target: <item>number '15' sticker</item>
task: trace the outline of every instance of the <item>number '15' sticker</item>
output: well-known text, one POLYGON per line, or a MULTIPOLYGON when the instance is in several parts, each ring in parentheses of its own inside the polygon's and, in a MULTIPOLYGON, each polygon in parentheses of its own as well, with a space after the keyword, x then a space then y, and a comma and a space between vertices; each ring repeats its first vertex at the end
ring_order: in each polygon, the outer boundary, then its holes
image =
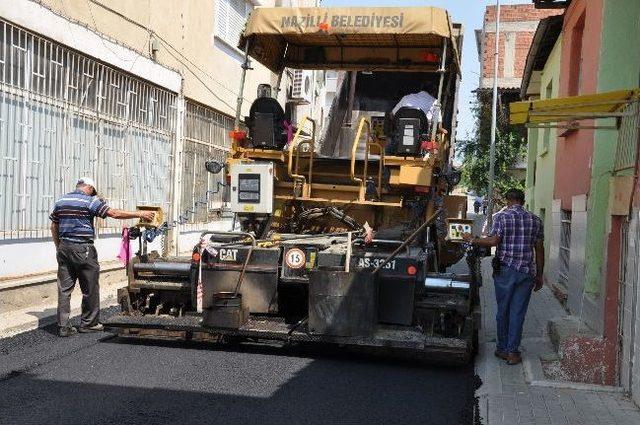
POLYGON ((298 248, 292 248, 287 251, 285 255, 285 261, 287 266, 292 269, 298 269, 304 267, 306 263, 306 257, 304 251, 298 248))

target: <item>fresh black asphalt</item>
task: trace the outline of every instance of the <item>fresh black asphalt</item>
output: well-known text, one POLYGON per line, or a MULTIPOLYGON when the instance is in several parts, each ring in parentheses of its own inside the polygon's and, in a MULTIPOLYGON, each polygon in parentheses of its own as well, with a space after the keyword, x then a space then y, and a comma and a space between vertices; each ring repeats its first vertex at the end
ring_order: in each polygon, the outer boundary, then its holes
POLYGON ((406 361, 375 360, 362 355, 303 351, 282 347, 249 345, 233 346, 163 342, 129 342, 105 333, 81 334, 68 338, 58 338, 56 334, 52 326, 0 340, 0 424, 324 424, 472 424, 474 380, 473 367, 418 366, 406 361))

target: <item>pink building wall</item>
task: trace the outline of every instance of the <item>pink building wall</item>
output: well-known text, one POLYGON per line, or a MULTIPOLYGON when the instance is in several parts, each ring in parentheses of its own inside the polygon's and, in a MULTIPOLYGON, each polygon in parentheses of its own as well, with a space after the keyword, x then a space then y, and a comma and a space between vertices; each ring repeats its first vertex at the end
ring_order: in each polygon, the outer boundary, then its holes
MULTIPOLYGON (((559 96, 563 97, 581 94, 596 94, 601 41, 603 0, 578 0, 572 2, 566 11, 563 27, 562 53, 559 96)), ((575 130, 558 139, 556 155, 556 170, 554 188, 554 199, 561 199, 561 209, 571 210, 572 196, 589 193, 594 136, 594 130, 575 130)), ((591 121, 583 121, 583 125, 591 125, 591 121)))

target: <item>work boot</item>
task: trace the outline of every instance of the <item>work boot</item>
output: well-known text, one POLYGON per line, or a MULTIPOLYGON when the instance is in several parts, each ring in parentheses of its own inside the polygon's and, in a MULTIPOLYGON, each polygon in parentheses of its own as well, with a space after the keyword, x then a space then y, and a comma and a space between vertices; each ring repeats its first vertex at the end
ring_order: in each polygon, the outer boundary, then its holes
POLYGON ((99 332, 104 331, 104 327, 102 324, 98 323, 98 324, 90 326, 82 326, 78 329, 80 333, 84 333, 99 332))
POLYGON ((507 360, 508 356, 508 354, 504 352, 497 350, 494 353, 495 357, 496 357, 503 360, 507 360))
POLYGON ((506 360, 507 364, 512 365, 516 365, 521 363, 522 362, 522 358, 520 353, 509 353, 507 356, 506 360))
POLYGON ((78 333, 78 331, 75 327, 71 326, 65 326, 63 327, 59 327, 58 334, 61 337, 68 337, 74 335, 78 333))

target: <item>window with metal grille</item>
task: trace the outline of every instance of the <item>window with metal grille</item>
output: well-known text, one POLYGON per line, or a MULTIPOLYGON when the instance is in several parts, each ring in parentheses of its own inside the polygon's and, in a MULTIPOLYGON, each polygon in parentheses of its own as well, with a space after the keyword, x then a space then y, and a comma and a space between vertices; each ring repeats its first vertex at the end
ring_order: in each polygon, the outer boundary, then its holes
POLYGON ((235 48, 238 44, 240 36, 245 26, 246 21, 250 13, 253 8, 252 4, 245 0, 216 0, 216 15, 215 36, 230 46, 235 48))
MULTIPOLYGON (((56 198, 73 189, 78 176, 89 175, 95 179, 100 194, 113 208, 132 209, 141 204, 170 207, 170 181, 172 173, 172 151, 175 140, 177 94, 171 92, 39 35, 0 19, 0 239, 49 236, 48 212, 56 198)), ((121 232, 121 222, 97 220, 98 232, 121 232)))
POLYGON ((614 173, 628 172, 634 168, 636 160, 638 139, 638 133, 640 126, 640 102, 636 102, 631 103, 624 108, 623 115, 620 121, 620 125, 618 133, 618 141, 616 147, 616 151, 614 167, 614 173))
POLYGON ((186 101, 186 108, 184 134, 185 138, 183 157, 182 200, 183 211, 188 209, 194 212, 186 216, 190 223, 202 223, 214 220, 223 205, 224 181, 224 173, 214 175, 205 170, 205 161, 214 160, 224 163, 231 144, 229 133, 233 128, 234 119, 208 107, 191 101, 186 101))
POLYGON ((566 287, 568 282, 569 267, 570 259, 571 229, 571 220, 572 212, 569 210, 561 210, 561 231, 559 249, 558 281, 558 283, 566 287))

